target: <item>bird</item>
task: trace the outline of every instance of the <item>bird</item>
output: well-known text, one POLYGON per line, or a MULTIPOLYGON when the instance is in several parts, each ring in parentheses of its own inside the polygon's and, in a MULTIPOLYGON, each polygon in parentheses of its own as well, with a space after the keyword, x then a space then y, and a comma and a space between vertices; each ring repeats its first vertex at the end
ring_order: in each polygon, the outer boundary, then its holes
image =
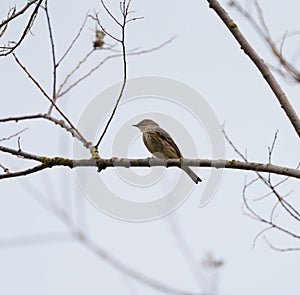
MULTIPOLYGON (((179 159, 183 158, 182 154, 176 144, 172 138, 169 133, 162 128, 154 121, 150 119, 144 119, 138 123, 131 126, 137 127, 142 133, 143 142, 150 153, 154 155, 155 157, 165 159, 179 159)), ((202 182, 201 178, 200 178, 186 165, 182 165, 180 169, 184 170, 195 183, 202 182)))

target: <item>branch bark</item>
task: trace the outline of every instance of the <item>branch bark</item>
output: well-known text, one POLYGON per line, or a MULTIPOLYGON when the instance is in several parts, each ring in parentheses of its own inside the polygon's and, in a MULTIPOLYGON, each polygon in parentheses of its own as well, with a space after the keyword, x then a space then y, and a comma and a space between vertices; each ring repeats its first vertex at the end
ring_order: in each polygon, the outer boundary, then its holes
MULTIPOLYGON (((235 160, 230 160, 192 159, 168 159, 168 160, 156 158, 130 159, 131 158, 115 158, 115 157, 108 159, 93 158, 87 159, 71 159, 59 157, 48 157, 35 155, 22 151, 0 146, 0 151, 22 158, 39 162, 43 165, 39 170, 56 166, 65 166, 70 168, 83 167, 97 167, 100 171, 109 167, 122 167, 126 168, 135 167, 153 167, 157 166, 172 167, 181 167, 182 164, 193 167, 210 167, 220 169, 231 169, 246 170, 250 171, 271 173, 296 178, 300 178, 300 170, 281 166, 274 165, 269 163, 246 162, 235 160)), ((4 174, 0 174, 0 178, 6 178, 20 176, 20 173, 13 175, 16 173, 8 173, 4 174)), ((27 171, 26 175, 31 173, 27 171)))
POLYGON ((286 95, 272 73, 267 65, 261 57, 257 53, 244 36, 239 29, 237 25, 230 17, 217 0, 207 0, 209 4, 209 7, 213 9, 224 23, 241 46, 241 48, 249 57, 259 70, 278 100, 298 135, 300 138, 300 121, 298 116, 293 107, 289 101, 286 95))

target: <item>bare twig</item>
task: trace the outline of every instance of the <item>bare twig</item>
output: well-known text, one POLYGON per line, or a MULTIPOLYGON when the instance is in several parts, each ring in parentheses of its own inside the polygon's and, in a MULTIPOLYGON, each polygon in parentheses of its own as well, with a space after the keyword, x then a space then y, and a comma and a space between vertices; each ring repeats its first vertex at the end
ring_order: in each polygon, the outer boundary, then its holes
POLYGON ((283 248, 280 248, 275 246, 265 237, 264 236, 265 241, 266 241, 270 248, 276 251, 283 252, 299 251, 300 251, 300 247, 283 248))
MULTIPOLYGON (((120 101, 123 95, 127 81, 127 62, 126 55, 127 55, 125 43, 125 31, 127 22, 128 12, 131 0, 128 0, 127 4, 126 5, 126 0, 123 0, 120 4, 122 8, 121 9, 121 10, 123 17, 122 23, 117 20, 113 15, 109 13, 109 14, 113 19, 121 28, 121 38, 120 40, 116 39, 115 40, 119 42, 121 45, 122 50, 123 66, 123 74, 122 85, 119 94, 112 112, 108 120, 100 137, 95 146, 96 149, 98 149, 99 145, 104 137, 115 114, 120 101)), ((101 0, 101 2, 105 9, 107 10, 103 0, 101 0)))
POLYGON ((287 71, 285 73, 279 69, 273 66, 269 66, 274 69, 281 75, 286 78, 286 73, 288 73, 291 78, 296 82, 300 82, 300 72, 293 66, 293 62, 289 62, 283 55, 283 46, 288 36, 292 36, 298 34, 297 32, 289 34, 286 32, 283 36, 278 50, 275 42, 271 38, 270 32, 264 18, 262 10, 257 1, 255 1, 255 4, 259 19, 260 24, 258 24, 250 14, 236 1, 230 1, 230 5, 237 9, 237 11, 245 17, 258 33, 261 38, 264 39, 274 55, 278 60, 280 64, 287 71))
POLYGON ((9 168, 6 167, 1 164, 0 165, 1 169, 2 168, 5 173, 9 173, 9 168))
POLYGON ((274 149, 276 141, 278 137, 279 130, 278 129, 275 133, 273 141, 271 147, 268 147, 268 158, 270 164, 271 162, 272 156, 274 149))
MULTIPOLYGON (((68 75, 66 77, 62 84, 60 86, 58 90, 56 92, 57 69, 61 63, 71 50, 78 39, 79 38, 86 23, 88 18, 88 14, 86 15, 83 23, 80 28, 78 32, 65 52, 59 60, 60 61, 56 61, 54 44, 53 39, 53 37, 48 10, 46 5, 46 12, 48 23, 48 27, 51 45, 52 50, 53 64, 53 94, 52 96, 55 104, 60 95, 59 94, 62 88, 74 72, 80 67, 82 63, 84 63, 91 54, 94 51, 92 51, 85 57, 83 61, 79 62, 78 66, 68 75)), ((49 108, 48 113, 50 115, 53 109, 53 105, 51 104, 49 108)))
POLYGON ((30 30, 38 13, 38 11, 40 7, 43 0, 40 0, 36 5, 35 9, 33 11, 25 28, 20 38, 16 43, 15 41, 13 46, 1 46, 0 48, 2 53, 0 53, 0 56, 6 56, 13 52, 22 42, 27 34, 30 30))
POLYGON ((258 239, 261 235, 267 231, 272 229, 273 227, 274 226, 270 226, 268 227, 267 227, 263 229, 257 234, 256 235, 253 241, 252 245, 252 249, 254 249, 256 245, 256 243, 258 239))
POLYGON ((118 21, 116 17, 114 17, 114 16, 107 7, 104 1, 102 0, 101 1, 101 3, 104 8, 108 14, 113 20, 113 21, 121 27, 122 27, 122 24, 118 21))
POLYGON ((126 22, 128 25, 128 23, 133 21, 140 20, 144 19, 144 17, 134 17, 132 18, 127 20, 126 22))
MULTIPOLYGON (((105 63, 111 59, 122 57, 123 56, 120 52, 120 54, 116 54, 112 55, 106 57, 101 61, 94 67, 92 68, 85 74, 79 78, 73 83, 63 91, 60 89, 60 94, 56 97, 60 97, 64 95, 77 85, 95 72, 105 63)), ((132 56, 136 56, 145 54, 153 52, 162 48, 166 45, 172 42, 176 37, 176 35, 168 40, 154 47, 137 51, 133 51, 127 52, 127 57, 132 56)))
POLYGON ((0 249, 7 248, 17 247, 30 246, 38 244, 45 244, 70 241, 74 241, 73 237, 71 236, 67 233, 40 233, 42 234, 37 234, 28 236, 24 236, 6 239, 0 239, 0 249))
POLYGON ((242 50, 246 53, 261 73, 264 78, 275 95, 281 106, 282 107, 299 137, 300 135, 300 121, 297 114, 293 108, 286 95, 265 62, 263 60, 256 52, 244 36, 240 31, 236 23, 230 18, 228 14, 219 3, 217 0, 207 0, 210 6, 217 14, 227 27, 240 45, 242 50))
POLYGON ((40 164, 32 168, 27 169, 15 172, 9 172, 5 174, 0 174, 0 179, 11 178, 17 177, 24 176, 38 172, 47 168, 49 168, 48 165, 44 164, 40 164))
POLYGON ((20 116, 12 117, 2 118, 0 119, 0 123, 6 122, 10 122, 13 121, 18 122, 24 120, 29 120, 39 118, 44 115, 42 114, 33 114, 35 115, 30 115, 20 116))
POLYGON ((80 231, 78 234, 78 238, 84 245, 86 247, 93 253, 98 257, 104 260, 117 269, 128 276, 148 286, 164 293, 164 294, 185 295, 202 295, 198 291, 197 293, 189 292, 185 290, 181 290, 177 288, 167 285, 149 277, 141 273, 134 270, 114 257, 110 255, 96 244, 90 239, 88 237, 84 232, 80 231))
POLYGON ((18 131, 18 132, 11 135, 7 137, 2 138, 1 137, 0 142, 2 141, 5 141, 10 140, 10 139, 19 135, 25 131, 29 129, 27 128, 25 128, 20 131, 18 131))
POLYGON ((53 106, 60 115, 67 121, 70 126, 78 135, 78 136, 83 143, 85 147, 89 148, 91 151, 92 147, 89 141, 87 141, 79 131, 72 123, 68 118, 60 109, 48 95, 45 91, 41 86, 37 80, 33 77, 27 69, 20 61, 13 52, 14 59, 21 68, 27 75, 30 79, 38 88, 47 99, 53 106))
MULTIPOLYGON (((3 26, 3 23, 6 21, 2 21, 0 25, 0 38, 4 35, 6 31, 8 26, 8 22, 6 22, 3 26)), ((7 15, 7 20, 9 19, 12 20, 12 17, 15 15, 16 11, 16 6, 14 6, 10 8, 7 15)))
POLYGON ((62 91, 63 88, 74 73, 87 61, 87 59, 96 51, 93 49, 86 54, 82 60, 80 60, 74 69, 70 71, 70 72, 65 78, 59 87, 56 96, 57 99, 65 94, 75 86, 79 83, 77 82, 76 84, 76 82, 72 84, 74 86, 72 87, 68 87, 68 90, 66 91, 62 91))
POLYGON ((275 223, 271 220, 269 220, 261 216, 256 212, 252 209, 248 203, 246 196, 246 191, 250 184, 245 183, 243 190, 243 195, 244 205, 249 212, 251 213, 251 217, 256 220, 266 224, 268 225, 268 230, 272 229, 276 229, 281 232, 290 236, 296 239, 300 239, 300 235, 293 232, 282 227, 275 223))
MULTIPOLYGON (((57 71, 56 56, 55 49, 55 45, 53 36, 53 32, 48 8, 48 0, 45 0, 45 10, 47 22, 47 24, 49 36, 51 48, 52 60, 53 73, 52 78, 53 76, 52 87, 52 99, 55 104, 56 102, 56 89, 57 71)), ((53 107, 53 104, 51 104, 49 109, 48 114, 50 115, 51 112, 53 107)))
MULTIPOLYGON (((4 118, 0 119, 0 123, 5 122, 10 122, 14 121, 17 122, 27 120, 40 119, 44 119, 53 123, 58 126, 59 126, 69 133, 75 138, 82 142, 82 140, 81 138, 76 131, 72 127, 68 126, 64 120, 60 120, 48 115, 49 114, 36 114, 32 115, 29 115, 12 117, 4 118)), ((85 146, 92 146, 92 144, 91 142, 87 142, 86 141, 85 146)))
POLYGON ((30 153, 28 153, 18 149, 18 150, 2 146, 0 146, 0 151, 5 152, 3 153, 8 153, 15 156, 26 159, 31 160, 37 161, 39 162, 43 162, 42 159, 43 157, 30 153))
MULTIPOLYGON (((0 247, 31 245, 47 242, 51 243, 56 242, 73 241, 79 243, 86 250, 95 255, 95 258, 106 263, 122 274, 164 294, 187 295, 201 295, 201 293, 189 292, 190 291, 180 289, 164 283, 140 272, 129 266, 114 256, 97 242, 94 242, 88 234, 86 230, 82 230, 73 220, 70 211, 59 207, 53 200, 53 194, 49 198, 49 202, 42 201, 41 195, 45 192, 37 191, 38 195, 35 199, 41 206, 58 218, 67 229, 67 233, 57 233, 41 234, 34 236, 30 236, 11 239, 0 239, 0 247)), ((34 195, 32 192, 30 195, 34 195)))
MULTIPOLYGON (((255 171, 258 177, 252 181, 244 184, 243 195, 244 203, 247 209, 251 213, 247 215, 256 220, 258 220, 269 225, 266 229, 264 229, 257 234, 253 242, 253 246, 254 248, 257 239, 266 231, 274 228, 286 233, 296 238, 298 236, 290 231, 280 226, 273 221, 274 217, 274 213, 276 208, 280 204, 283 209, 294 219, 297 221, 300 221, 300 212, 297 210, 280 195, 275 188, 284 183, 288 179, 286 178, 275 185, 272 184, 271 179, 271 174, 269 171, 268 179, 262 176, 259 171, 255 171), (246 189, 250 186, 254 184, 257 180, 261 180, 271 191, 259 198, 256 198, 255 201, 260 200, 268 196, 273 195, 277 198, 277 202, 271 211, 270 218, 268 219, 264 218, 259 215, 251 208, 247 202, 246 197, 246 189)), ((249 163, 246 158, 238 149, 229 138, 223 128, 223 133, 226 139, 238 155, 244 159, 246 163, 249 163)), ((269 165, 272 165, 271 160, 278 134, 278 130, 275 134, 271 147, 268 148, 268 155, 269 165)), ((299 164, 297 168, 298 171, 299 164)))
POLYGON ((235 145, 230 139, 225 131, 224 126, 224 124, 222 128, 222 133, 223 133, 226 140, 238 155, 246 162, 247 162, 247 157, 239 151, 239 150, 235 145))
POLYGON ((76 42, 79 38, 86 24, 88 18, 88 14, 87 13, 84 19, 83 23, 79 29, 78 33, 76 35, 69 46, 66 50, 62 56, 58 61, 56 65, 58 67, 61 63, 66 57, 76 42))
POLYGON ((111 38, 117 42, 120 43, 122 42, 121 39, 120 39, 112 34, 103 26, 101 21, 100 20, 98 12, 97 14, 96 12, 95 16, 90 15, 90 16, 93 20, 97 21, 98 24, 102 31, 111 38))
POLYGON ((15 12, 8 17, 7 19, 3 20, 0 24, 0 28, 6 25, 14 19, 24 13, 31 5, 35 4, 38 0, 30 0, 32 1, 28 1, 28 3, 21 9, 17 12, 15 12))
POLYGON ((123 81, 120 92, 114 107, 112 112, 109 118, 101 135, 95 146, 98 150, 99 145, 104 137, 115 114, 120 101, 123 95, 127 81, 127 73, 126 56, 126 52, 125 45, 126 44, 122 43, 123 53, 123 63, 124 67, 123 68, 123 81))
POLYGON ((18 151, 21 151, 21 138, 19 135, 17 141, 18 147, 18 151))
MULTIPOLYGON (((120 4, 121 10, 123 17, 123 22, 121 23, 117 22, 121 27, 121 38, 119 41, 121 45, 122 49, 123 65, 123 74, 122 85, 119 94, 112 112, 108 120, 100 137, 95 146, 98 150, 99 145, 104 137, 115 114, 118 107, 120 101, 123 95, 127 81, 127 62, 126 57, 127 55, 125 43, 125 30, 127 23, 127 19, 131 0, 129 0, 126 4, 126 0, 123 0, 120 4)), ((102 2, 103 4, 103 0, 101 0, 102 2)))

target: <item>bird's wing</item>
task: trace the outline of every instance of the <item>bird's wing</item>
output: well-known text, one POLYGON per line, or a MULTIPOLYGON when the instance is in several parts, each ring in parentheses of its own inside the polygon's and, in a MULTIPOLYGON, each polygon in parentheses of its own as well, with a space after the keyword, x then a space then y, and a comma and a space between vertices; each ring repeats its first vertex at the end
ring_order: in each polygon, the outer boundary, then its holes
POLYGON ((168 132, 163 129, 159 127, 155 128, 154 128, 153 132, 154 131, 158 136, 162 141, 163 142, 167 142, 170 147, 174 150, 174 154, 179 158, 183 156, 182 155, 178 147, 168 132))

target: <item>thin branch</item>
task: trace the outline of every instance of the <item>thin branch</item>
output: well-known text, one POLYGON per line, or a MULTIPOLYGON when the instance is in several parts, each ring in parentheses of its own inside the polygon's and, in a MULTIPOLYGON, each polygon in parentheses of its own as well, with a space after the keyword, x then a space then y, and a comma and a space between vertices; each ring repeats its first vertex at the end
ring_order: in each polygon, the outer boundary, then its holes
MULTIPOLYGON (((259 220, 272 226, 280 230, 281 231, 285 231, 291 235, 294 234, 283 228, 281 228, 277 225, 273 223, 273 215, 277 205, 280 204, 285 211, 293 218, 298 221, 300 221, 300 213, 280 195, 272 184, 271 180, 270 171, 268 179, 267 179, 260 174, 259 171, 256 171, 258 178, 255 179, 256 182, 259 178, 271 191, 270 192, 259 198, 260 199, 264 198, 269 195, 275 195, 278 201, 271 211, 271 216, 269 221, 265 219, 260 216, 246 203, 246 199, 245 194, 247 188, 254 183, 253 181, 249 183, 244 185, 243 195, 244 201, 248 210, 252 214, 247 214, 251 217, 257 220, 259 220)), ((223 127, 223 133, 226 139, 236 152, 239 155, 246 161, 245 157, 237 148, 229 138, 225 132, 223 127)), ((273 151, 274 151, 275 143, 277 139, 278 131, 275 134, 271 148, 269 148, 269 165, 271 165, 271 159, 273 151)), ((285 181, 287 179, 276 184, 277 187, 285 181)), ((257 236, 254 241, 254 245, 257 238, 257 236)), ((299 163, 296 170, 299 168, 299 163)))
POLYGON ((275 223, 271 220, 267 220, 267 219, 261 216, 252 209, 248 203, 246 196, 246 191, 249 186, 249 184, 245 184, 243 190, 243 195, 244 205, 246 208, 251 214, 250 216, 254 219, 261 222, 266 224, 269 225, 270 229, 276 229, 281 232, 292 237, 296 239, 300 239, 300 235, 298 234, 296 234, 291 231, 287 230, 287 229, 282 227, 275 223))
MULTIPOLYGON (((258 177, 271 191, 261 197, 255 200, 259 200, 264 198, 269 195, 275 195, 277 199, 280 204, 290 215, 292 217, 298 221, 300 221, 300 212, 297 210, 290 204, 279 194, 275 188, 277 185, 277 187, 281 184, 285 182, 287 179, 283 179, 285 180, 278 182, 275 187, 271 182, 271 175, 269 171, 268 179, 267 179, 261 175, 257 170, 256 173, 258 177)), ((242 157, 245 161, 247 164, 247 160, 246 158, 238 149, 230 139, 223 128, 222 131, 225 137, 228 142, 232 147, 236 153, 242 157)), ((273 153, 278 134, 278 130, 275 134, 272 144, 271 148, 269 148, 269 154, 268 156, 269 160, 269 164, 272 165, 270 161, 273 153)), ((299 166, 299 162, 295 170, 298 170, 299 166)))
MULTIPOLYGON (((287 32, 284 34, 280 43, 280 47, 278 50, 275 43, 272 39, 268 28, 265 21, 262 10, 256 0, 255 3, 256 8, 259 18, 261 26, 257 23, 249 13, 244 9, 242 7, 237 1, 230 1, 230 5, 236 8, 238 12, 242 14, 249 22, 255 29, 261 37, 263 39, 264 39, 274 55, 278 60, 281 66, 283 66, 286 71, 291 77, 295 82, 300 82, 300 72, 291 64, 296 64, 292 62, 289 62, 284 58, 283 53, 283 45, 286 40, 287 36, 287 32)), ((286 78, 286 74, 282 71, 274 66, 269 67, 273 69, 285 78, 286 78)), ((297 34, 297 31, 295 34, 291 34, 291 36, 297 34)))
POLYGON ((265 232, 273 228, 273 226, 268 226, 270 227, 267 227, 261 230, 255 237, 252 244, 252 250, 255 248, 256 244, 257 241, 260 236, 265 232))
POLYGON ((0 47, 2 52, 3 50, 4 52, 5 53, 0 53, 0 56, 6 56, 13 52, 22 42, 27 34, 30 30, 38 13, 38 11, 40 7, 43 0, 40 0, 37 4, 31 15, 27 24, 20 38, 16 43, 15 41, 15 45, 11 46, 8 46, 0 47))
POLYGON ((9 173, 9 168, 6 167, 1 164, 0 165, 1 169, 2 168, 5 173, 9 173))
MULTIPOLYGON (((56 56, 55 49, 55 45, 53 36, 53 32, 51 24, 49 12, 48 7, 48 0, 45 0, 45 11, 46 15, 47 23, 51 48, 52 60, 53 73, 52 92, 52 99, 55 104, 56 102, 56 89, 57 71, 56 56)), ((53 108, 53 104, 51 104, 49 109, 48 114, 50 115, 53 108)))
POLYGON ((126 23, 129 24, 127 23, 131 22, 138 20, 141 20, 145 18, 143 17, 134 17, 132 18, 127 20, 126 23))
POLYGON ((107 30, 105 28, 102 24, 101 20, 100 22, 99 14, 97 13, 95 13, 95 16, 91 15, 90 16, 93 20, 97 21, 98 24, 102 31, 111 38, 119 43, 122 42, 121 39, 118 38, 112 34, 107 30))
POLYGON ((266 241, 270 248, 276 251, 283 252, 299 251, 300 251, 300 247, 283 248, 280 248, 275 246, 265 237, 264 236, 265 241, 266 241))
MULTIPOLYGON (((288 209, 283 206, 285 204, 282 201, 289 195, 290 195, 291 191, 290 193, 283 195, 285 196, 279 196, 281 197, 277 199, 277 201, 273 207, 270 214, 270 220, 272 221, 274 220, 276 216, 275 217, 275 212, 279 205, 281 205, 288 213, 292 215, 289 210, 290 209, 288 209)), ((287 204, 290 204, 286 202, 284 202, 287 204)), ((296 211, 297 213, 295 214, 300 214, 296 211)), ((274 194, 273 191, 272 194, 274 194)), ((297 220, 297 217, 296 218, 297 220)))
MULTIPOLYGON (((277 192, 271 184, 269 185, 268 185, 271 189, 273 193, 277 198, 278 201, 281 205, 286 211, 286 212, 290 214, 290 216, 297 220, 298 221, 300 221, 300 212, 297 210, 290 204, 277 192)), ((272 215, 271 216, 272 218, 272 215)))
POLYGON ((2 138, 1 137, 0 142, 2 141, 5 141, 10 140, 10 139, 19 135, 25 131, 29 129, 27 128, 25 128, 20 131, 18 131, 18 132, 11 135, 7 137, 2 138))
MULTIPOLYGON (((122 85, 119 94, 112 112, 108 120, 100 137, 95 146, 96 149, 98 149, 99 145, 104 137, 108 129, 110 124, 112 121, 124 92, 126 86, 127 80, 127 62, 126 55, 127 57, 125 42, 125 32, 127 21, 128 13, 131 1, 132 0, 128 0, 127 5, 126 4, 126 0, 123 0, 122 4, 123 8, 121 8, 121 11, 123 15, 123 22, 122 24, 118 22, 115 18, 113 18, 118 25, 121 26, 121 39, 120 41, 122 49, 123 65, 123 74, 122 85)), ((102 4, 104 4, 103 0, 101 0, 102 4)))
MULTIPOLYGON (((86 14, 84 21, 79 30, 77 34, 67 49, 58 62, 56 62, 52 32, 50 24, 50 19, 48 13, 47 16, 47 20, 49 17, 49 21, 48 23, 50 39, 52 47, 53 65, 53 99, 56 104, 56 102, 59 96, 59 94, 62 88, 67 81, 70 77, 75 71, 75 70, 79 68, 82 63, 86 61, 89 56, 93 51, 86 56, 84 60, 85 61, 80 62, 78 66, 68 75, 64 81, 60 86, 57 92, 56 89, 56 75, 57 77, 56 71, 60 64, 63 60, 68 54, 80 36, 88 18, 88 14, 86 14)), ((53 109, 53 105, 51 104, 49 108, 48 113, 50 115, 53 109)), ((47 9, 46 12, 48 11, 47 9)))
POLYGON ((83 23, 79 29, 78 33, 77 34, 74 38, 71 43, 62 56, 58 61, 56 65, 58 67, 60 64, 68 54, 76 42, 79 38, 82 32, 84 27, 85 27, 88 17, 88 14, 86 14, 85 18, 83 22, 83 23))
MULTIPOLYGON (((39 119, 43 119, 47 120, 64 129, 68 132, 75 138, 82 142, 82 140, 81 138, 74 129, 66 124, 64 120, 60 120, 48 115, 49 114, 36 114, 32 115, 29 115, 12 117, 4 118, 0 119, 0 123, 6 122, 10 122, 14 121, 17 122, 27 120, 39 119)), ((83 144, 87 147, 92 145, 92 143, 91 142, 87 142, 83 144)))
MULTIPOLYGON (((16 6, 14 6, 10 8, 7 14, 7 19, 11 19, 13 15, 14 16, 16 12, 16 6)), ((1 30, 1 23, 0 26, 0 38, 4 35, 8 27, 8 23, 6 23, 1 30)), ((2 23, 4 22, 3 20, 2 23)))
POLYGON ((21 138, 22 137, 18 136, 17 145, 18 143, 18 151, 21 151, 21 138))
POLYGON ((275 44, 272 39, 265 21, 263 14, 263 12, 257 1, 255 1, 255 5, 259 16, 260 22, 262 25, 264 30, 263 37, 265 34, 265 38, 267 42, 267 43, 275 56, 276 57, 277 57, 280 63, 293 78, 295 80, 300 83, 300 75, 299 71, 295 70, 297 69, 291 65, 283 56, 283 46, 287 36, 287 32, 284 34, 280 45, 280 49, 278 50, 275 44))
MULTIPOLYGON (((278 187, 284 183, 289 180, 289 177, 285 177, 285 178, 279 181, 275 184, 273 185, 272 183, 272 187, 275 189, 277 187, 278 187)), ((271 191, 253 200, 255 201, 259 201, 273 194, 273 193, 272 189, 271 191)), ((298 169, 298 168, 299 167, 295 168, 298 169)))
POLYGON ((276 141, 278 137, 279 130, 278 129, 275 133, 273 141, 271 147, 268 147, 268 155, 269 163, 271 163, 271 160, 275 145, 276 141))
POLYGON ((21 63, 14 53, 13 54, 14 58, 17 63, 21 68, 27 75, 34 84, 39 88, 42 93, 53 106, 60 115, 67 121, 70 126, 78 135, 80 139, 83 143, 85 147, 89 148, 91 150, 90 142, 87 141, 79 131, 72 123, 67 117, 54 102, 48 95, 45 91, 40 85, 38 81, 34 78, 33 77, 23 64, 21 63))
MULTIPOLYGON (((48 193, 49 197, 49 204, 42 200, 41 196, 44 192, 39 193, 35 200, 44 208, 56 216, 63 224, 67 228, 69 232, 65 234, 66 241, 69 241, 68 234, 72 241, 78 242, 85 249, 91 253, 102 262, 104 262, 111 266, 122 274, 139 282, 151 288, 159 291, 165 294, 188 295, 202 295, 199 292, 195 293, 180 289, 164 283, 145 275, 126 264, 114 256, 100 245, 92 240, 89 236, 86 230, 81 229, 73 220, 69 210, 65 210, 56 205, 53 200, 53 196, 48 193)), ((64 237, 63 232, 60 238, 59 233, 56 233, 57 237, 56 238, 54 233, 49 235, 49 242, 63 241, 64 237)), ((42 239, 37 235, 37 241, 35 241, 29 237, 29 244, 33 244, 36 242, 43 242, 47 240, 47 236, 44 236, 42 239)), ((27 236, 22 238, 26 240, 27 236)), ((32 197, 35 194, 31 193, 32 197)))
MULTIPOLYGON (((98 141, 95 146, 98 150, 99 145, 104 137, 115 114, 120 101, 123 95, 127 81, 127 71, 126 56, 126 52, 125 45, 126 44, 122 43, 123 55, 123 81, 120 92, 114 107, 112 112, 101 135, 98 141)), ((122 39, 124 37, 123 35, 122 39)))
POLYGON ((74 241, 73 237, 66 233, 40 233, 42 234, 37 234, 28 236, 24 236, 12 238, 0 239, 0 249, 7 248, 17 247, 30 246, 38 244, 46 244, 53 243, 70 241, 74 241))
POLYGON ((102 0, 101 1, 101 3, 104 8, 108 14, 113 20, 113 21, 121 27, 122 27, 122 25, 110 11, 107 7, 104 1, 102 0))
POLYGON ((97 256, 106 261, 111 265, 123 273, 132 278, 150 287, 160 291, 165 294, 184 295, 190 295, 195 294, 201 295, 201 293, 186 292, 188 291, 178 289, 160 282, 149 277, 141 273, 134 270, 123 263, 119 260, 110 255, 96 244, 90 240, 82 231, 78 233, 78 239, 93 253, 97 256))
MULTIPOLYGON (((111 59, 122 57, 122 53, 118 54, 111 55, 106 57, 94 67, 91 69, 85 74, 79 78, 67 88, 63 91, 62 90, 58 96, 56 97, 60 97, 64 95, 81 82, 85 80, 87 77, 91 75, 96 71, 105 63, 111 59)), ((127 52, 127 56, 136 56, 151 53, 162 48, 166 45, 172 42, 176 37, 177 36, 173 36, 173 37, 166 41, 154 47, 147 49, 137 51, 133 51, 127 52)))
POLYGON ((4 20, 0 23, 0 29, 3 26, 7 25, 8 23, 25 12, 29 7, 38 1, 39 0, 34 0, 30 1, 21 9, 17 12, 14 12, 11 16, 4 20))
POLYGON ((224 126, 223 124, 222 131, 222 132, 226 140, 238 155, 246 162, 247 162, 247 157, 239 151, 239 150, 231 140, 228 136, 226 132, 225 131, 224 126))
POLYGON ((5 152, 3 153, 8 153, 15 156, 30 160, 38 161, 39 162, 43 162, 43 157, 30 153, 28 153, 18 149, 18 150, 2 146, 0 146, 0 151, 5 152))
POLYGON ((240 45, 242 50, 246 53, 261 73, 264 78, 275 95, 280 104, 294 128, 299 137, 300 135, 300 121, 297 114, 293 108, 286 95, 265 62, 263 60, 256 52, 244 36, 240 31, 236 23, 231 19, 226 11, 222 7, 217 0, 207 0, 210 6, 217 14, 227 27, 240 45))
POLYGON ((33 119, 40 118, 44 115, 42 114, 36 114, 32 115, 27 115, 23 116, 9 117, 0 119, 0 123, 6 122, 10 122, 13 121, 18 122, 24 120, 28 120, 33 119))
POLYGON ((8 172, 5 174, 0 174, 0 179, 11 178, 17 177, 24 176, 38 172, 47 168, 49 168, 47 164, 41 164, 31 168, 27 169, 16 172, 8 172))
MULTIPOLYGON (((275 145, 278 135, 279 130, 278 129, 275 133, 271 147, 268 147, 268 159, 269 163, 271 163, 273 151, 274 151, 275 145)), ((271 174, 269 174, 268 177, 268 182, 271 183, 271 174)))
MULTIPOLYGON (((72 70, 71 70, 69 74, 67 74, 65 78, 59 87, 56 96, 56 98, 58 98, 62 96, 68 92, 66 91, 61 92, 62 90, 62 89, 74 73, 84 64, 87 60, 95 51, 96 50, 92 49, 85 55, 83 59, 79 61, 76 67, 72 70)), ((78 84, 79 83, 73 83, 74 86, 78 84)), ((70 90, 71 88, 69 87, 68 89, 70 90)))
POLYGON ((29 78, 38 88, 42 93, 49 101, 53 103, 52 100, 48 95, 44 89, 40 84, 30 73, 27 69, 20 61, 15 54, 14 52, 13 55, 13 56, 18 65, 20 66, 22 70, 26 73, 29 78))

